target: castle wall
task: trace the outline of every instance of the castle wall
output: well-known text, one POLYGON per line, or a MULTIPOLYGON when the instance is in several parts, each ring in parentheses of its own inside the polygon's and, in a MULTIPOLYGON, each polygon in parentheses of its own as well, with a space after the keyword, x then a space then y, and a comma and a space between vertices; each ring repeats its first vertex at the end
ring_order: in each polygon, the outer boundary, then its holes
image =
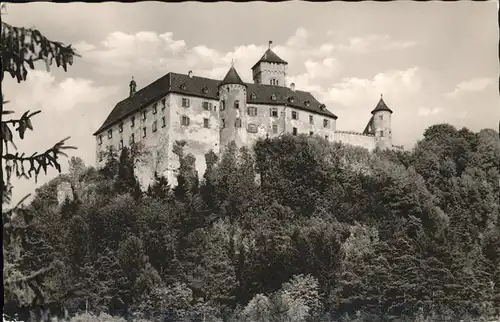
POLYGON ((286 125, 285 133, 293 133, 293 128, 297 128, 297 134, 302 134, 317 135, 328 140, 329 141, 333 141, 335 129, 336 129, 336 120, 333 118, 325 117, 325 116, 290 107, 285 108, 285 127, 286 125), (293 112, 295 112, 297 116, 297 120, 292 118, 293 112), (324 120, 327 120, 328 124, 325 128, 324 120), (312 116, 313 123, 311 125, 310 118, 312 116))
POLYGON ((376 141, 374 136, 370 135, 364 135, 360 133, 347 131, 335 131, 334 136, 334 141, 361 147, 368 149, 370 151, 374 150, 376 146, 376 141))
POLYGON ((247 133, 248 120, 246 98, 247 95, 245 86, 234 84, 220 86, 219 93, 221 102, 220 105, 222 108, 222 101, 224 101, 225 106, 224 110, 220 110, 220 121, 221 125, 220 134, 220 144, 222 151, 225 149, 230 142, 234 141, 237 147, 239 148, 248 144, 248 131, 247 133), (238 108, 235 108, 235 102, 238 101, 238 108), (224 119, 225 126, 222 125, 222 119, 224 119), (236 120, 240 120, 237 127, 236 120))
POLYGON ((278 82, 278 86, 286 86, 286 70, 287 66, 284 64, 271 63, 265 62, 260 62, 253 71, 253 78, 255 83, 259 83, 269 85, 271 85, 271 79, 275 78, 278 82))
POLYGON ((378 111, 374 113, 372 126, 373 126, 374 131, 376 139, 376 145, 381 149, 392 149, 392 142, 391 119, 391 113, 388 111, 378 111))
POLYGON ((201 179, 206 168, 205 158, 205 154, 212 150, 216 153, 219 153, 220 126, 219 119, 219 113, 220 105, 218 101, 195 97, 175 94, 171 94, 169 99, 170 109, 170 126, 169 130, 170 136, 167 147, 164 153, 166 157, 162 165, 165 170, 164 174, 166 175, 170 183, 177 184, 176 176, 179 165, 179 161, 178 156, 172 153, 175 141, 186 141, 184 148, 184 155, 191 153, 196 159, 196 168, 201 179), (182 98, 189 98, 189 107, 182 107, 182 98), (189 119, 189 125, 182 125, 182 116, 187 116, 189 119), (211 103, 211 109, 207 111, 203 107, 203 102, 207 102, 211 103), (209 124, 208 128, 204 128, 204 119, 208 119, 209 124))

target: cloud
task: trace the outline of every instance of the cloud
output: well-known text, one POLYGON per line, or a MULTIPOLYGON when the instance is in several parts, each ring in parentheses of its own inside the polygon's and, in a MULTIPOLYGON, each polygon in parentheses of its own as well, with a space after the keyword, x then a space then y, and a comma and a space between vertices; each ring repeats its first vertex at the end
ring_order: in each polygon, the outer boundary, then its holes
POLYGON ((333 84, 330 88, 326 90, 323 99, 327 101, 338 103, 347 106, 359 106, 365 102, 367 98, 372 101, 383 94, 387 97, 404 97, 413 96, 421 90, 422 86, 422 79, 418 67, 414 67, 404 70, 391 70, 377 74, 371 79, 351 77, 342 79, 340 82, 333 84))
POLYGON ((93 81, 87 79, 75 78, 66 78, 59 83, 52 74, 44 71, 35 70, 28 73, 27 82, 13 85, 12 83, 6 82, 4 91, 10 96, 9 92, 29 93, 29 95, 13 95, 12 102, 13 106, 17 109, 22 109, 28 107, 32 110, 37 109, 44 111, 55 112, 68 111, 79 107, 83 104, 94 104, 101 101, 112 92, 117 90, 113 87, 100 87, 95 85, 93 81))
POLYGON ((309 33, 304 28, 300 27, 296 30, 296 34, 289 38, 287 42, 287 46, 294 47, 302 47, 307 45, 307 41, 309 37, 309 33))
POLYGON ((425 107, 419 107, 417 111, 418 115, 421 116, 425 117, 429 116, 436 115, 442 112, 442 108, 440 107, 431 107, 433 108, 425 107))
MULTIPOLYGON (((27 132, 24 139, 20 140, 18 136, 14 136, 14 141, 19 151, 30 155, 35 152, 43 152, 65 137, 72 136, 67 144, 77 146, 78 151, 69 151, 71 155, 78 155, 84 158, 88 164, 93 164, 95 148, 92 134, 104 119, 112 106, 117 100, 117 89, 113 87, 102 87, 87 79, 77 78, 66 78, 59 81, 53 74, 43 71, 35 70, 29 72, 27 81, 19 84, 14 80, 7 78, 2 84, 5 97, 11 102, 6 105, 6 109, 15 111, 15 114, 9 115, 8 119, 18 117, 27 110, 33 111, 40 110, 43 112, 33 117, 32 122, 34 130, 27 132)), ((14 189, 13 201, 17 200, 33 189, 36 185, 33 180, 19 179, 13 179, 14 189)), ((39 185, 56 175, 56 170, 49 170, 48 176, 41 175, 39 185)), ((67 159, 59 159, 65 171, 67 164, 67 159)))
POLYGON ((484 90, 495 83, 495 81, 493 78, 481 77, 477 77, 479 78, 474 78, 470 80, 462 82, 456 85, 454 90, 445 94, 444 93, 444 97, 448 99, 452 99, 456 98, 461 94, 467 92, 479 92, 484 90))
POLYGON ((337 50, 347 52, 349 53, 362 54, 381 51, 400 50, 410 48, 416 45, 416 41, 410 41, 394 40, 388 35, 381 35, 373 34, 362 37, 354 37, 350 38, 347 44, 341 44, 336 47, 337 50))

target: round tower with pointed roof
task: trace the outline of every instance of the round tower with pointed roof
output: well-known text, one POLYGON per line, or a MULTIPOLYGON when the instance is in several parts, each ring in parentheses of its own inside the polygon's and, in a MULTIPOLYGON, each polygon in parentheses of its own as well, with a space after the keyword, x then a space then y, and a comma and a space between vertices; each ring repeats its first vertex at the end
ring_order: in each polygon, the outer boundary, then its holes
POLYGON ((391 117, 393 112, 386 104, 383 99, 383 95, 381 93, 381 98, 376 106, 371 112, 373 121, 372 122, 372 127, 375 137, 376 142, 376 146, 380 149, 392 149, 392 140, 391 117))
POLYGON ((269 41, 269 47, 264 54, 256 64, 252 67, 253 81, 257 84, 261 84, 279 86, 286 87, 286 70, 288 63, 282 59, 271 49, 272 41, 269 41))
POLYGON ((223 151, 231 141, 235 142, 238 148, 247 144, 247 133, 246 129, 247 125, 247 115, 246 111, 247 105, 247 85, 242 81, 235 68, 232 65, 222 81, 218 84, 218 89, 220 104, 220 150, 223 151))

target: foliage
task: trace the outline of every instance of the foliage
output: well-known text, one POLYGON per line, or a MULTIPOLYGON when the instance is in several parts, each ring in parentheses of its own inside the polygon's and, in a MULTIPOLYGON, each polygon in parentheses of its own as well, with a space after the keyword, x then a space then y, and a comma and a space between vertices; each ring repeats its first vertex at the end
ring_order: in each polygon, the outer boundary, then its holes
MULTIPOLYGON (((4 249, 11 252, 7 258, 7 265, 12 268, 4 277, 4 284, 7 296, 4 302, 14 306, 23 307, 25 312, 30 310, 32 319, 38 320, 47 318, 47 308, 50 304, 46 292, 49 288, 43 280, 48 274, 64 266, 56 251, 48 244, 46 239, 53 236, 46 236, 44 231, 37 229, 36 225, 37 221, 30 212, 23 207, 22 202, 12 208, 7 208, 11 200, 12 190, 11 179, 12 173, 18 178, 36 178, 43 171, 46 175, 48 168, 52 167, 61 173, 61 166, 58 159, 60 155, 65 155, 64 150, 76 148, 64 145, 69 138, 62 140, 46 151, 41 153, 36 152, 28 154, 19 151, 11 152, 10 148, 17 150, 14 140, 14 131, 18 132, 19 138, 24 140, 27 130, 34 130, 32 118, 41 111, 32 112, 26 111, 19 118, 3 119, 7 115, 14 114, 9 110, 4 110, 3 105, 8 103, 0 91, 1 104, 1 138, 0 152, 2 163, 2 174, 1 178, 2 194, 2 215, 4 238, 4 249), (48 252, 49 256, 43 259, 34 250, 48 252)), ((15 27, 1 21, 0 52, 2 63, 0 82, 4 80, 4 73, 8 73, 20 83, 27 80, 28 69, 35 69, 35 62, 41 60, 45 61, 47 69, 55 62, 56 66, 67 70, 68 65, 72 65, 74 56, 78 56, 71 46, 66 46, 59 42, 49 40, 36 29, 15 27)))
MULTIPOLYGON (((23 245, 25 265, 7 265, 7 271, 14 276, 31 270, 48 258, 62 258, 61 274, 50 279, 47 294, 51 301, 67 308, 70 315, 89 313, 95 318, 107 314, 140 321, 427 321, 435 320, 454 321, 494 317, 500 313, 500 222, 498 215, 500 138, 494 131, 484 130, 477 133, 444 125, 430 127, 412 152, 368 151, 304 136, 260 140, 252 150, 230 144, 222 156, 206 153, 207 169, 200 181, 194 166, 194 157, 184 153, 184 142, 178 142, 173 149, 179 158, 178 185, 172 189, 164 177, 158 175, 145 194, 134 194, 137 180, 133 171, 134 158, 124 157, 126 152, 109 151, 107 166, 98 171, 73 159, 71 170, 39 189, 29 209, 33 217, 39 217, 27 244, 23 245), (65 199, 57 198, 57 189, 64 183, 70 185, 65 199), (42 250, 47 256, 36 256, 42 250), (260 175, 261 185, 254 179, 260 175)), ((14 302, 9 309, 20 311, 14 302)))

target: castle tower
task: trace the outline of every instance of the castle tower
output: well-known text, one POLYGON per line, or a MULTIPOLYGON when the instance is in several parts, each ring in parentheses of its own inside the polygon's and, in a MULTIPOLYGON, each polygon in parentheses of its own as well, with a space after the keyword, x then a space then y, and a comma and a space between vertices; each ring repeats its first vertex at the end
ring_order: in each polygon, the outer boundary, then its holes
POLYGON ((247 144, 247 133, 246 129, 247 125, 247 115, 246 111, 247 107, 247 86, 241 79, 234 67, 232 65, 227 74, 218 86, 220 105, 220 150, 223 151, 231 141, 235 142, 238 148, 239 148, 247 144))
POLYGON ((286 70, 288 63, 282 59, 275 53, 271 49, 272 41, 269 41, 269 47, 261 58, 252 68, 253 79, 254 83, 259 84, 272 85, 286 87, 286 70))
POLYGON ((371 111, 372 117, 372 130, 375 137, 376 143, 376 147, 383 150, 392 148, 392 139, 391 120, 391 116, 393 112, 386 104, 383 99, 383 95, 381 93, 381 97, 375 108, 371 111))

